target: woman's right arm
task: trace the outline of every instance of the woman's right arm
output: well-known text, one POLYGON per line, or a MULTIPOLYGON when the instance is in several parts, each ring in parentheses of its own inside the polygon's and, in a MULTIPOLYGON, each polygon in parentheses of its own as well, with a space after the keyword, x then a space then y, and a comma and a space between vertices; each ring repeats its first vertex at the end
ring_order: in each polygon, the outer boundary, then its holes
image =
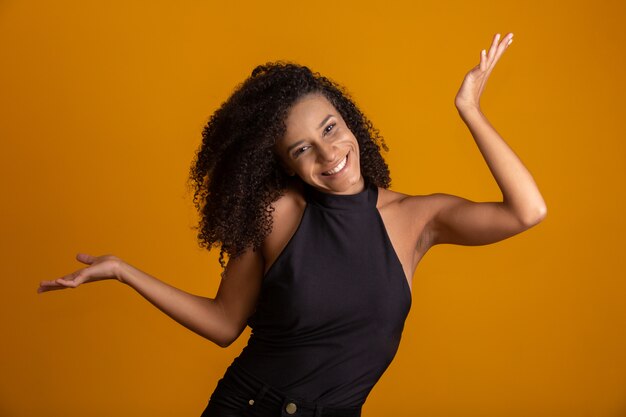
POLYGON ((249 249, 235 259, 230 259, 224 271, 217 294, 214 299, 188 293, 163 282, 116 257, 111 255, 97 257, 85 254, 78 254, 76 259, 90 266, 53 281, 42 281, 38 292, 42 292, 66 288, 74 288, 84 283, 107 279, 116 279, 131 287, 163 312, 182 325, 222 347, 230 345, 244 330, 248 318, 254 311, 260 290, 264 262, 260 252, 249 249))

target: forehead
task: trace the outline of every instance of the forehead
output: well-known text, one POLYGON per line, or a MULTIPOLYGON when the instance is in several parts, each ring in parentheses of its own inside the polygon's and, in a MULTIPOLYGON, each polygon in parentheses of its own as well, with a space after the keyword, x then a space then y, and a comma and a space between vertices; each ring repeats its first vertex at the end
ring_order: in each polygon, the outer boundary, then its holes
POLYGON ((285 122, 286 128, 286 135, 287 137, 305 130, 317 129, 324 118, 328 115, 339 115, 335 108, 325 96, 319 93, 313 93, 304 96, 294 103, 288 112, 285 122))

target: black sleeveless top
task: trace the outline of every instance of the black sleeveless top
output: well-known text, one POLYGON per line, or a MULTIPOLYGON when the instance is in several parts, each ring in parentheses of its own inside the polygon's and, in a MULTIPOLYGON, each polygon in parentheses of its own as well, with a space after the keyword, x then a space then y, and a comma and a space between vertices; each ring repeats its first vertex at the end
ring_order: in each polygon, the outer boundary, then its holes
POLYGON ((268 384, 303 400, 320 402, 328 406, 348 407, 362 406, 369 393, 395 356, 405 321, 411 305, 411 294, 403 269, 391 243, 377 208, 378 187, 366 183, 364 190, 351 196, 325 193, 305 184, 304 195, 307 203, 298 228, 264 277, 256 311, 247 322, 252 330, 249 342, 235 362, 243 368, 268 384))

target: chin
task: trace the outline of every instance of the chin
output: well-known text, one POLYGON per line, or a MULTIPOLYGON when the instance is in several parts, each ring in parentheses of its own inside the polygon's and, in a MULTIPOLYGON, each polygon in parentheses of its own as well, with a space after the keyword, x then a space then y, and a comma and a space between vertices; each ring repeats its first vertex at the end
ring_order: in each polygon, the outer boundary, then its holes
POLYGON ((345 194, 355 194, 363 190, 364 183, 364 179, 360 176, 356 176, 353 178, 346 178, 345 181, 338 182, 335 184, 330 184, 324 183, 319 185, 318 187, 328 190, 334 193, 345 194))

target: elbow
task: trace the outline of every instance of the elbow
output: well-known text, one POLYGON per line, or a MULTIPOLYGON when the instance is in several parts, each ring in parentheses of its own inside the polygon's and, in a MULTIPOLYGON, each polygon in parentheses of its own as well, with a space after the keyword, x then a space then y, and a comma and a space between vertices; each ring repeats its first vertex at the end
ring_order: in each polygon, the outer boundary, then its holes
POLYGON ((227 314, 220 303, 215 300, 221 314, 219 315, 205 328, 204 337, 220 347, 225 348, 229 347, 240 335, 243 331, 246 325, 246 321, 237 318, 227 314))
POLYGON ((218 346, 222 348, 226 348, 230 346, 234 340, 235 339, 223 339, 215 341, 214 341, 218 346))
POLYGON ((230 346, 236 339, 236 338, 221 337, 219 338, 207 338, 218 346, 222 348, 226 348, 230 346))
POLYGON ((222 348, 226 348, 230 346, 233 342, 237 340, 242 331, 237 329, 231 329, 228 331, 224 331, 218 337, 208 338, 217 345, 222 348))
POLYGON ((545 204, 537 206, 529 213, 520 220, 525 228, 529 228, 534 226, 544 220, 547 214, 547 208, 545 204))

